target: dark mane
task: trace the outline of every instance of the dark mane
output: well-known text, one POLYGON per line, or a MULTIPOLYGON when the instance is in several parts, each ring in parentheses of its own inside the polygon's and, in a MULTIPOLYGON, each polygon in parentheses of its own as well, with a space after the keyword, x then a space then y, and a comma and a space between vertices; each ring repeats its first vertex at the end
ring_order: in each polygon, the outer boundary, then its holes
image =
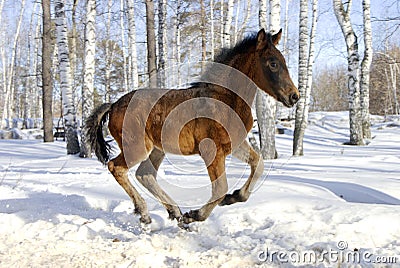
MULTIPOLYGON (((215 57, 214 62, 222 64, 232 66, 232 60, 238 55, 250 52, 252 48, 255 48, 257 41, 257 31, 247 36, 242 40, 237 43, 234 47, 230 48, 222 48, 219 53, 215 57)), ((207 67, 205 71, 201 75, 200 80, 205 81, 210 81, 210 77, 218 76, 218 67, 212 65, 207 67)), ((208 82, 191 82, 189 88, 193 88, 205 86, 208 82)), ((268 32, 266 38, 271 39, 272 35, 268 32)))
MULTIPOLYGON (((257 33, 252 33, 241 41, 238 42, 234 47, 230 48, 222 48, 218 55, 215 57, 214 62, 226 64, 228 64, 231 59, 236 55, 244 53, 249 52, 249 48, 253 47, 256 45, 257 41, 257 33)), ((271 38, 271 34, 267 33, 267 38, 271 38)))

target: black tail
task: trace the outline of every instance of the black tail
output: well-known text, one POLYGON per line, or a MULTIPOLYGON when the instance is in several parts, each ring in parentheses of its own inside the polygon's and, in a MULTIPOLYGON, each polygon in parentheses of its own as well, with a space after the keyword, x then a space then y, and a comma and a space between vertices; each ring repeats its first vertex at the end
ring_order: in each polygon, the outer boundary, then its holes
POLYGON ((110 103, 103 104, 93 111, 89 118, 87 118, 85 125, 86 137, 90 145, 92 151, 94 151, 99 161, 105 165, 108 162, 110 153, 111 147, 105 140, 104 138, 102 129, 104 124, 107 120, 108 115, 112 104, 110 103))

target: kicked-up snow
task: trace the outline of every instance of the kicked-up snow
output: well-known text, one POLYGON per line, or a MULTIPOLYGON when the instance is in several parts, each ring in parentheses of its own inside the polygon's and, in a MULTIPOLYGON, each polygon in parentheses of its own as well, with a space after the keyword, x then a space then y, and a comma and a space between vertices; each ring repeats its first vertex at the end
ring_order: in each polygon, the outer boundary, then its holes
MULTIPOLYGON (((367 146, 357 147, 343 145, 348 139, 348 126, 347 113, 311 113, 305 140, 303 157, 291 157, 293 130, 289 127, 283 135, 277 135, 278 160, 266 161, 264 174, 248 202, 216 208, 205 222, 191 224, 191 232, 180 229, 174 221, 168 220, 168 214, 158 202, 134 180, 134 167, 130 175, 133 183, 146 199, 153 222, 148 228, 142 228, 131 201, 104 166, 94 159, 81 159, 75 156, 67 156, 64 142, 45 143, 35 140, 0 140, 0 267, 251 267, 255 266, 268 267, 400 267, 400 117, 387 118, 373 117, 373 137, 367 146)), ((210 196, 210 187, 207 172, 200 158, 168 155, 160 168, 159 184, 181 205, 182 212, 202 206, 210 196)), ((233 158, 227 158, 227 173, 230 191, 242 186, 249 173, 249 167, 233 158)))

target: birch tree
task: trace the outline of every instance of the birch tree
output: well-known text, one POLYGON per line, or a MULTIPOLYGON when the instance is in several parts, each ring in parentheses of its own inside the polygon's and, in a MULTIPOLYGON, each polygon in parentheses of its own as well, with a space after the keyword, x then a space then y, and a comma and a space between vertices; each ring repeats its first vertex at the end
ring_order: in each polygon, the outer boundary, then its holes
MULTIPOLYGON (((273 159, 277 158, 277 154, 275 144, 275 124, 276 102, 271 96, 268 96, 259 90, 258 89, 256 97, 256 109, 257 121, 259 129, 260 141, 260 152, 264 159, 273 159)), ((270 21, 269 19, 270 31, 271 33, 275 33, 279 31, 280 27, 280 0, 269 0, 270 8, 270 21)), ((259 24, 260 28, 267 29, 267 20, 266 16, 267 12, 267 0, 260 0, 259 5, 259 24)))
POLYGON ((222 48, 224 45, 224 0, 220 0, 220 44, 222 48))
POLYGON ((112 68, 113 54, 115 42, 111 42, 110 30, 111 26, 111 16, 112 0, 108 0, 107 9, 106 35, 105 54, 105 71, 104 69, 105 77, 105 102, 110 102, 111 100, 111 76, 112 68))
POLYGON ((12 117, 14 103, 13 99, 14 93, 14 82, 13 84, 14 74, 15 60, 17 52, 17 48, 23 16, 25 8, 25 0, 22 0, 21 4, 21 8, 18 21, 17 23, 17 27, 13 42, 11 57, 9 64, 8 70, 6 69, 7 76, 5 82, 5 98, 3 112, 0 124, 1 124, 0 128, 4 128, 3 124, 6 118, 9 123, 11 121, 12 117))
POLYGON ((43 29, 42 38, 42 92, 43 96, 42 98, 43 120, 44 142, 54 142, 53 129, 53 122, 52 103, 53 83, 51 71, 52 64, 53 60, 52 41, 51 17, 50 8, 50 0, 42 0, 42 11, 43 15, 42 20, 43 29))
POLYGON ((181 0, 177 0, 176 3, 176 8, 175 23, 174 28, 175 46, 173 50, 174 60, 175 58, 175 64, 174 66, 175 70, 174 72, 175 76, 174 85, 177 86, 181 85, 180 67, 181 63, 181 22, 182 24, 181 15, 181 7, 182 3, 181 0))
POLYGON ((127 70, 128 63, 127 58, 128 56, 126 52, 125 30, 125 19, 124 21, 125 15, 125 9, 124 0, 120 0, 120 20, 121 40, 121 44, 123 56, 123 78, 124 92, 128 92, 130 88, 128 81, 128 68, 127 70))
POLYGON ((214 18, 214 0, 210 0, 210 42, 211 50, 210 48, 211 54, 211 60, 214 60, 215 54, 215 39, 214 41, 215 35, 214 18))
POLYGON ((359 63, 360 59, 359 58, 357 37, 353 29, 350 17, 352 4, 352 0, 347 1, 347 7, 345 8, 341 0, 333 0, 334 12, 344 37, 347 49, 348 73, 349 106, 350 136, 349 145, 364 145, 363 139, 361 115, 360 96, 360 81, 359 76, 360 72, 359 63))
POLYGON ((166 27, 167 13, 166 15, 167 9, 167 5, 166 0, 158 0, 158 52, 159 50, 158 57, 158 72, 157 70, 158 78, 158 86, 161 87, 165 87, 165 79, 166 79, 165 75, 166 63, 165 59, 167 56, 167 47, 166 40, 167 34, 166 27))
MULTIPOLYGON (((90 115, 94 107, 93 98, 94 85, 95 65, 96 34, 95 22, 96 18, 96 0, 86 0, 86 12, 85 35, 85 41, 84 45, 85 51, 84 65, 83 76, 82 99, 82 121, 86 123, 86 120, 90 115)), ((91 157, 91 151, 90 144, 87 140, 84 132, 82 132, 81 139, 81 144, 80 157, 91 157)))
POLYGON ((73 102, 73 91, 71 85, 71 81, 69 55, 65 12, 64 1, 62 0, 55 0, 55 18, 58 52, 60 83, 60 89, 62 93, 63 111, 65 130, 65 134, 67 145, 67 154, 75 154, 80 152, 80 149, 77 134, 77 128, 75 104, 73 102))
POLYGON ((129 91, 134 90, 138 88, 138 71, 137 58, 136 35, 136 27, 135 18, 134 5, 133 0, 127 0, 128 16, 128 37, 129 65, 129 76, 128 81, 129 87, 129 91))
POLYGON ((372 61, 373 52, 372 47, 372 37, 370 7, 370 0, 363 0, 362 3, 363 12, 364 48, 364 56, 361 65, 361 79, 360 83, 361 107, 362 129, 363 138, 371 139, 370 121, 369 102, 369 96, 370 74, 370 69, 372 61))
POLYGON ((34 78, 35 74, 32 69, 35 63, 35 54, 32 53, 32 47, 36 42, 31 36, 37 32, 33 30, 34 24, 34 20, 36 16, 37 12, 36 10, 39 5, 39 2, 35 2, 33 8, 32 12, 29 26, 28 39, 28 52, 27 61, 26 74, 27 80, 26 78, 27 85, 23 95, 24 103, 24 109, 23 116, 24 120, 23 127, 26 128, 31 128, 31 127, 28 121, 31 117, 31 113, 33 102, 31 98, 33 94, 36 80, 35 82, 34 78))
POLYGON ((148 64, 149 87, 153 88, 157 87, 157 81, 156 58, 156 43, 155 32, 154 9, 154 4, 153 0, 145 0, 146 8, 146 18, 147 40, 147 57, 148 61, 147 66, 148 64))
POLYGON ((314 53, 315 49, 314 49, 316 30, 318 16, 317 12, 318 4, 318 0, 312 0, 312 15, 311 32, 308 31, 308 0, 300 0, 299 37, 299 56, 298 87, 301 97, 296 107, 296 113, 295 128, 293 142, 293 155, 300 156, 304 154, 303 142, 304 136, 308 121, 308 117, 310 102, 310 98, 313 79, 313 75, 314 53))
POLYGON ((77 96, 76 91, 76 87, 77 85, 75 77, 77 64, 77 41, 78 37, 77 30, 77 13, 76 11, 78 3, 78 0, 73 0, 72 7, 72 29, 71 33, 70 44, 71 46, 69 55, 70 59, 71 79, 72 84, 71 84, 73 92, 73 102, 75 103, 77 96))
POLYGON ((201 24, 200 28, 201 34, 201 67, 202 73, 205 69, 206 63, 206 14, 204 0, 200 0, 200 12, 201 24))
POLYGON ((231 45, 231 30, 233 13, 234 5, 234 1, 232 0, 228 0, 228 2, 226 12, 226 17, 223 21, 223 40, 222 47, 230 47, 231 45))

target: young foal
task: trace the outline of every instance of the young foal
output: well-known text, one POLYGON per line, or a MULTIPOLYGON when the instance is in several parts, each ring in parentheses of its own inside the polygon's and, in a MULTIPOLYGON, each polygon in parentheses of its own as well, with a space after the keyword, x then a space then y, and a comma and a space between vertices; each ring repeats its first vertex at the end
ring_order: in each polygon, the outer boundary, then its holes
POLYGON ((146 188, 164 205, 169 214, 170 219, 177 219, 179 227, 185 227, 192 222, 205 220, 216 205, 228 205, 247 200, 253 187, 263 171, 263 162, 259 154, 253 150, 245 139, 253 124, 251 105, 258 87, 288 107, 294 106, 300 96, 289 75, 285 60, 276 47, 281 37, 281 31, 274 35, 268 34, 262 29, 257 34, 244 40, 231 49, 224 49, 203 75, 200 82, 187 89, 177 90, 153 89, 143 89, 128 93, 112 104, 104 104, 95 110, 86 123, 86 131, 93 150, 100 161, 104 164, 108 163, 109 170, 133 201, 135 206, 135 212, 141 215, 140 222, 147 223, 151 222, 145 201, 128 179, 128 169, 140 163, 136 173, 136 178, 146 188), (209 201, 199 209, 190 211, 183 214, 177 204, 161 189, 156 180, 157 172, 166 152, 187 155, 199 154, 206 163, 212 186, 212 195, 209 201), (225 170, 225 157, 230 154, 251 165, 251 173, 245 184, 231 194, 227 194, 228 189, 225 170), (108 118, 109 131, 118 144, 121 152, 116 158, 109 160, 109 144, 104 140, 102 128, 108 118))

